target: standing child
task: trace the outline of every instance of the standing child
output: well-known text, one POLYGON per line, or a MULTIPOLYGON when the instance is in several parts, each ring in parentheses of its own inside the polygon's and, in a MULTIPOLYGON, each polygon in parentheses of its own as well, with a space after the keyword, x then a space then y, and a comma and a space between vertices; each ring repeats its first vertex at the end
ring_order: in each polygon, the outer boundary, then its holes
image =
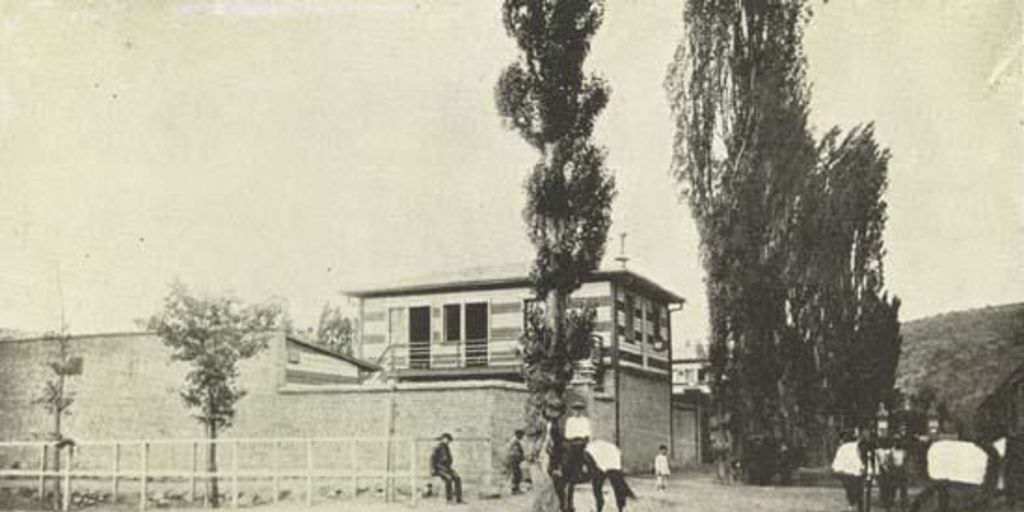
POLYGON ((521 494, 520 486, 523 479, 521 467, 525 457, 525 453, 522 444, 522 440, 525 433, 521 428, 514 431, 514 436, 510 442, 508 448, 507 462, 508 468, 511 478, 511 494, 521 494))
POLYGON ((667 455, 669 451, 665 445, 661 445, 659 448, 659 452, 655 459, 654 464, 655 474, 657 481, 657 490, 662 491, 667 490, 667 477, 671 474, 667 455))

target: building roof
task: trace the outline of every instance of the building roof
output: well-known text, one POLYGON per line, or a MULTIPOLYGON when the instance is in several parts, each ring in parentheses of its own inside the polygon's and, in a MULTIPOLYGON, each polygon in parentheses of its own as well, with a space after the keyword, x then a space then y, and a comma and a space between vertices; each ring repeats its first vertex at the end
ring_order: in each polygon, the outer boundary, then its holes
POLYGON ((302 340, 294 336, 287 336, 287 341, 322 354, 341 360, 348 362, 364 370, 371 371, 378 371, 382 368, 375 364, 349 355, 338 352, 324 346, 302 340))
MULTIPOLYGON (((479 267, 462 270, 454 273, 421 277, 369 288, 341 291, 348 296, 358 298, 368 298, 416 294, 525 287, 531 285, 528 265, 507 265, 498 267, 479 267)), ((685 302, 684 298, 633 271, 626 269, 602 269, 593 273, 586 282, 609 281, 624 282, 638 287, 669 303, 680 304, 685 302)))

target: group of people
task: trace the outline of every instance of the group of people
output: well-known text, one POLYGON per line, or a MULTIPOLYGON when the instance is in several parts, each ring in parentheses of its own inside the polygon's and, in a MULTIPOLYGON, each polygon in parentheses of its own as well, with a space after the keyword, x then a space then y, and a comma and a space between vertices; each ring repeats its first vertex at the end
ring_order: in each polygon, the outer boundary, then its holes
POLYGON ((906 461, 910 439, 904 427, 894 435, 867 428, 845 434, 833 460, 832 469, 841 478, 850 510, 863 510, 869 506, 872 485, 877 483, 882 507, 888 510, 894 506, 898 496, 900 508, 906 508, 908 501, 908 477, 906 461))
MULTIPOLYGON (((581 401, 571 403, 572 413, 566 416, 562 403, 548 404, 543 412, 546 428, 542 440, 538 463, 550 478, 562 512, 572 512, 575 484, 585 482, 591 482, 597 510, 601 511, 603 504, 603 486, 605 479, 610 483, 619 511, 624 510, 627 498, 635 497, 625 480, 622 470, 621 452, 617 446, 607 441, 593 439, 593 430, 590 420, 585 414, 585 404, 581 401)), ((450 445, 454 437, 447 433, 440 436, 431 456, 431 472, 444 482, 446 500, 453 504, 463 503, 461 478, 454 468, 450 445)), ((523 465, 526 460, 525 430, 517 429, 507 445, 506 467, 511 481, 511 494, 521 494, 524 481, 523 465)), ((654 472, 657 479, 656 489, 665 491, 670 473, 667 446, 661 445, 654 460, 654 472)))

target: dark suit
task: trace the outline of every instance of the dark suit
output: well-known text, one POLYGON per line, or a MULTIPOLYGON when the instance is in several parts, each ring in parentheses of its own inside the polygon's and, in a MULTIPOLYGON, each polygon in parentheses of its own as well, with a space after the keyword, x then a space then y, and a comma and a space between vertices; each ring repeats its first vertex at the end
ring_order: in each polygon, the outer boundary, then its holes
POLYGON ((461 479, 456 471, 452 467, 453 461, 450 449, 447 443, 441 442, 434 449, 431 456, 431 464, 432 474, 441 478, 445 483, 446 501, 451 501, 462 502, 462 494, 461 479))

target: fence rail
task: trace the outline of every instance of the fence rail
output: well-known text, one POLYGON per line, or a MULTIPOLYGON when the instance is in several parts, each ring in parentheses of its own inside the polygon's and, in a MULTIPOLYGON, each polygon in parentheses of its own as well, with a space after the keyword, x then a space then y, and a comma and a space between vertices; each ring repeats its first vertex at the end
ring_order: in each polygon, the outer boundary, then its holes
MULTIPOLYGON (((196 501, 198 484, 216 481, 230 488, 230 506, 238 508, 241 481, 271 481, 273 487, 271 501, 276 502, 281 498, 281 486, 284 481, 305 481, 305 502, 310 507, 314 502, 314 481, 326 479, 345 480, 351 497, 358 493, 360 480, 378 480, 383 487, 385 499, 394 499, 398 485, 408 485, 410 503, 416 505, 419 485, 431 479, 427 461, 434 439, 407 437, 325 437, 317 438, 282 437, 264 438, 101 440, 83 440, 62 448, 55 441, 0 442, 0 454, 16 450, 25 455, 34 451, 35 468, 0 468, 0 480, 34 479, 40 500, 44 499, 46 483, 60 481, 61 509, 66 512, 71 508, 72 481, 110 480, 110 495, 117 499, 122 482, 138 481, 139 511, 145 511, 149 505, 149 484, 169 480, 186 482, 188 502, 196 501), (175 447, 189 449, 189 469, 170 468, 152 464, 154 452, 174 462, 178 459, 172 451, 175 447), (323 468, 327 445, 342 446, 345 455, 342 468, 323 468), (217 469, 211 472, 203 467, 214 446, 228 449, 217 451, 217 469), (256 468, 241 466, 240 459, 248 455, 257 457, 256 468), (59 470, 46 466, 56 452, 62 460, 59 470), (102 466, 83 468, 83 451, 93 456, 86 461, 102 466), (129 451, 137 451, 134 467, 126 465, 129 451), (107 448, 106 455, 96 455, 95 448, 107 448), (369 445, 376 450, 359 452, 359 447, 369 445)), ((477 453, 479 471, 465 471, 466 476, 488 483, 492 477, 493 460, 491 439, 482 437, 462 437, 452 448, 472 455, 472 447, 483 448, 482 458, 477 453)), ((203 503, 208 503, 210 491, 203 492, 203 503)))

